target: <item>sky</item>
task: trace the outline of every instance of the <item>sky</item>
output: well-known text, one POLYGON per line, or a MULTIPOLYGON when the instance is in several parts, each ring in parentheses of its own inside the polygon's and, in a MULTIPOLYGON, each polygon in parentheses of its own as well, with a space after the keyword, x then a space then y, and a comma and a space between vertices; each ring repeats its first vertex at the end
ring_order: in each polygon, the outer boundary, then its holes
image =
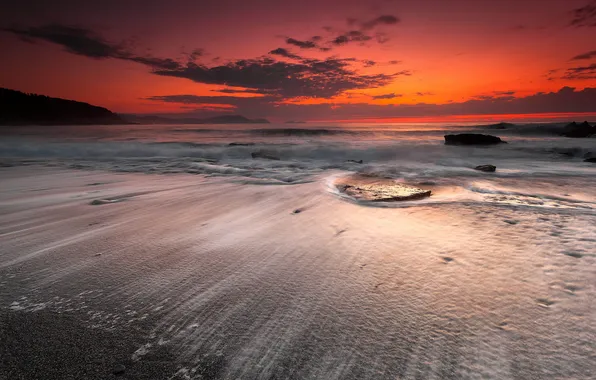
POLYGON ((82 101, 123 113, 205 117, 226 114, 239 114, 278 121, 378 121, 503 120, 596 117, 596 0, 356 0, 170 0, 117 0, 91 1, 66 0, 2 0, 0 16, 0 87, 82 101))

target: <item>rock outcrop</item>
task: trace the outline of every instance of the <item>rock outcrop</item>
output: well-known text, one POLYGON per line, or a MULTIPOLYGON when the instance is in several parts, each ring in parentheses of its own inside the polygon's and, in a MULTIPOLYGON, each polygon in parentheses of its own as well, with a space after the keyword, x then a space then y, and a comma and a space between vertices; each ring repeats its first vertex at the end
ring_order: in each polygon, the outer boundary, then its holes
POLYGON ((499 138, 500 137, 490 135, 482 134, 462 133, 464 134, 452 134, 444 136, 446 145, 494 145, 503 143, 507 143, 499 138))
POLYGON ((396 182, 396 181, 388 179, 366 177, 357 175, 343 178, 336 181, 335 185, 339 191, 357 200, 376 202, 384 202, 405 201, 421 199, 431 196, 431 191, 396 182))
POLYGON ((475 167, 475 170, 477 170, 485 172, 495 172, 496 170, 496 166, 492 165, 480 165, 475 167))
POLYGON ((584 123, 579 124, 575 122, 570 123, 566 126, 561 134, 562 136, 576 138, 582 138, 589 137, 596 134, 596 126, 592 126, 586 121, 582 122, 584 123))

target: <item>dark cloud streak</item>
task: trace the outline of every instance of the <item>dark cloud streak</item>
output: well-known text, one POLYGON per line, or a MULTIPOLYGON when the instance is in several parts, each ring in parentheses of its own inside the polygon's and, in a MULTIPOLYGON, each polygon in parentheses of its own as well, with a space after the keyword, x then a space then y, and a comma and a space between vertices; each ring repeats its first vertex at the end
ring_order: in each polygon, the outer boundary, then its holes
POLYGON ((561 79, 573 80, 577 80, 596 79, 596 63, 586 66, 575 67, 567 69, 561 79))
POLYGON ((591 59, 596 58, 596 50, 594 50, 589 52, 581 54, 576 56, 571 59, 572 61, 577 60, 587 60, 591 59))
POLYGON ((8 28, 3 28, 2 31, 13 33, 27 42, 34 43, 38 39, 58 44, 64 47, 68 52, 96 59, 113 58, 118 58, 126 54, 122 46, 108 42, 100 36, 88 30, 74 26, 70 26, 54 24, 39 27, 23 28, 16 27, 8 28))
POLYGON ((370 97, 374 100, 392 99, 404 96, 402 94, 388 93, 390 94, 375 95, 370 97))
POLYGON ((572 10, 573 18, 570 23, 570 25, 578 27, 586 26, 589 27, 596 27, 596 0, 592 0, 587 4, 583 7, 572 10))
POLYGON ((282 48, 278 48, 269 52, 269 54, 274 55, 276 55, 292 59, 302 59, 302 57, 292 53, 286 49, 282 48))
POLYGON ((302 49, 312 49, 317 48, 317 46, 315 42, 311 40, 303 41, 288 37, 286 40, 286 43, 292 45, 296 46, 302 49))
MULTIPOLYGON (((3 31, 12 33, 30 43, 35 43, 36 39, 57 44, 61 46, 70 53, 96 59, 106 59, 111 58, 131 61, 143 64, 156 69, 171 70, 181 67, 179 63, 175 60, 168 58, 159 58, 148 55, 137 55, 127 49, 123 43, 117 44, 109 42, 102 37, 91 31, 80 27, 54 24, 39 27, 21 28, 16 27, 0 29, 3 31)), ((198 56, 198 50, 195 50, 191 55, 198 56)))
POLYGON ((262 91, 249 89, 239 89, 229 88, 225 88, 223 89, 214 89, 210 91, 215 92, 216 92, 228 94, 262 94, 262 91))
POLYGON ((348 31, 339 31, 332 27, 326 26, 322 28, 330 34, 335 34, 326 43, 320 44, 323 39, 321 36, 314 36, 307 40, 300 40, 290 37, 286 38, 286 43, 292 45, 296 46, 302 49, 318 49, 322 51, 328 51, 335 47, 346 45, 353 42, 364 44, 372 40, 376 40, 380 44, 388 42, 389 38, 387 34, 382 32, 371 33, 375 28, 385 25, 394 25, 400 22, 398 17, 391 15, 381 15, 371 20, 365 21, 361 21, 355 18, 348 18, 347 23, 350 28, 348 31))
POLYGON ((391 15, 382 15, 374 19, 364 22, 361 25, 362 30, 369 30, 373 29, 378 26, 383 25, 394 25, 400 22, 399 18, 395 16, 391 15))
POLYGON ((361 31, 355 30, 351 30, 346 33, 339 36, 332 40, 331 43, 334 45, 342 45, 346 44, 350 42, 363 42, 370 41, 373 37, 365 34, 361 31))

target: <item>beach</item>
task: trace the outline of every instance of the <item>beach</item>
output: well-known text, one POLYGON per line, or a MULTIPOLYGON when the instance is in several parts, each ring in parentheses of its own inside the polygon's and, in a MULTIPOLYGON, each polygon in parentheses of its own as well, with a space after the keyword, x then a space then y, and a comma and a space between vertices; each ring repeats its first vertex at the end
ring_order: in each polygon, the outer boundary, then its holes
POLYGON ((593 375, 596 334, 596 182, 593 164, 581 160, 593 144, 588 140, 504 136, 510 143, 497 147, 444 147, 440 132, 401 132, 401 139, 373 136, 351 144, 329 132, 284 132, 265 137, 214 136, 199 131, 200 140, 171 141, 173 135, 147 140, 108 136, 67 138, 12 137, 3 141, 0 200, 0 379, 104 379, 108 378, 195 379, 589 379, 593 375), (369 202, 349 196, 336 185, 355 174, 418 187, 433 195, 403 202, 369 202), (475 171, 472 164, 496 164, 496 173, 475 171), (256 150, 280 157, 250 158, 256 150))
POLYGON ((81 378, 110 378, 115 365, 125 364, 124 378, 513 378, 590 378, 594 368, 595 220, 593 213, 575 214, 538 208, 529 210, 494 205, 480 208, 455 203, 401 208, 368 207, 346 200, 331 192, 323 178, 299 185, 249 185, 225 178, 206 178, 189 174, 165 175, 124 174, 33 166, 2 169, 0 285, 4 324, 2 331, 3 375, 7 378, 81 378), (96 199, 115 199, 114 203, 90 204, 96 199))

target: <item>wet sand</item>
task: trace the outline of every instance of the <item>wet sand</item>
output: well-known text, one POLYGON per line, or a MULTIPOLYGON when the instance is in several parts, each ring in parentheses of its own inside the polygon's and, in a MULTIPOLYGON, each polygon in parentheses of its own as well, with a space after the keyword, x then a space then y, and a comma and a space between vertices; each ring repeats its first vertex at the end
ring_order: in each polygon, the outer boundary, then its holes
POLYGON ((561 378, 588 379, 593 377, 596 334, 596 217, 591 213, 569 214, 565 210, 468 205, 460 203, 401 208, 364 207, 341 199, 326 190, 325 179, 300 185, 253 185, 229 178, 205 178, 200 176, 123 174, 31 167, 1 168, 0 217, 0 378, 21 379, 83 378, 107 379, 118 365, 126 366, 120 378, 193 379, 197 378, 288 379, 477 379, 544 379, 561 378))

